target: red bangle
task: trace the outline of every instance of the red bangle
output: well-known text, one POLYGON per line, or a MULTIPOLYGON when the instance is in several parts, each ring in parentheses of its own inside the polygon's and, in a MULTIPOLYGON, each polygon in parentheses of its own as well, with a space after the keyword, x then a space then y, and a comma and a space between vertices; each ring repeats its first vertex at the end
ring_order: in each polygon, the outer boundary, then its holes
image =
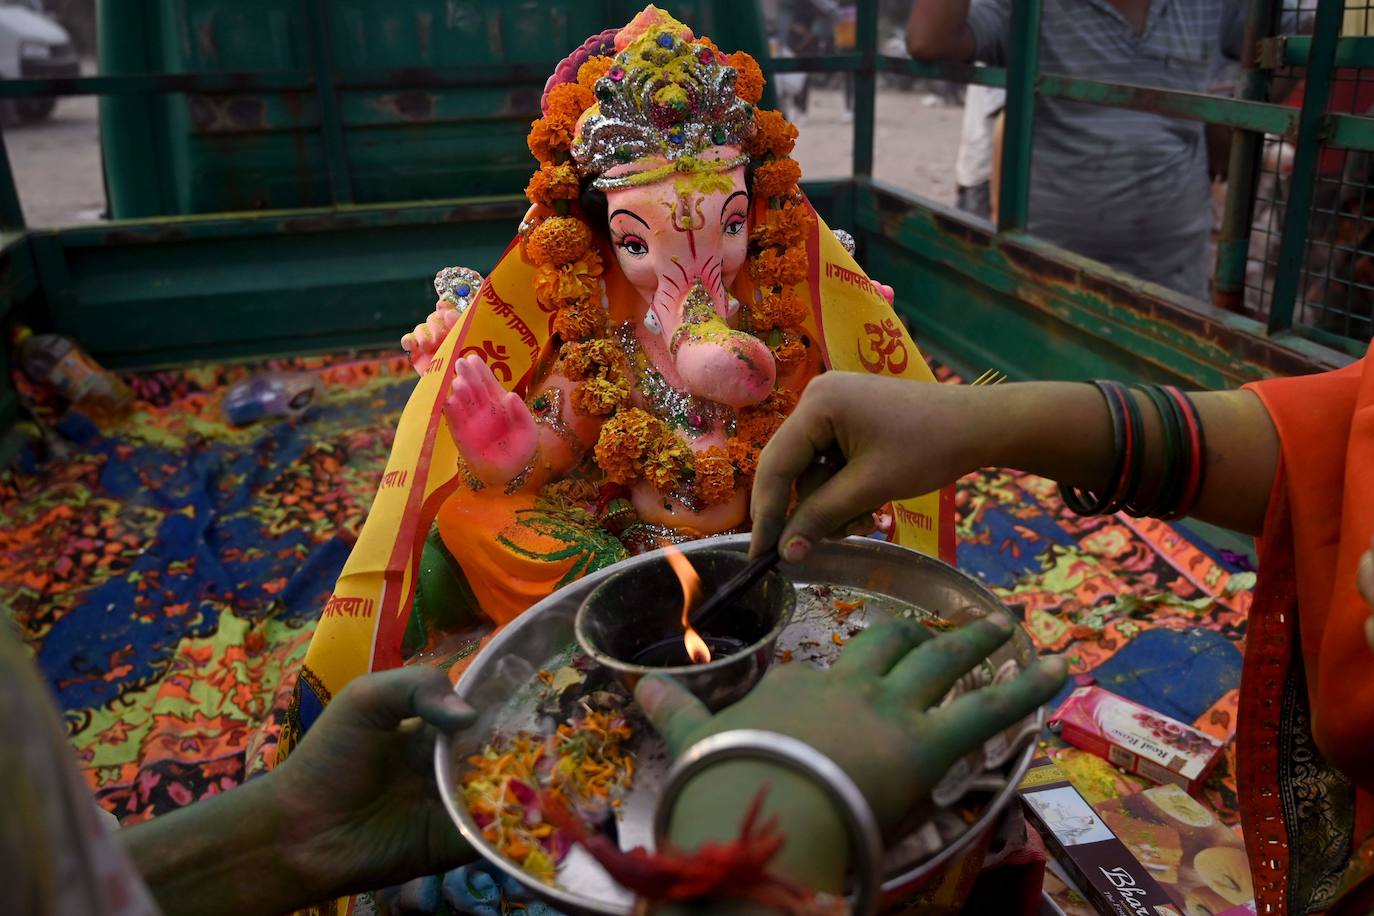
POLYGON ((1169 385, 1165 390, 1179 409, 1187 434, 1188 448, 1186 482, 1179 500, 1166 517, 1179 518, 1187 515, 1195 506, 1201 494, 1205 473, 1205 442, 1200 416, 1190 398, 1175 387, 1169 385))

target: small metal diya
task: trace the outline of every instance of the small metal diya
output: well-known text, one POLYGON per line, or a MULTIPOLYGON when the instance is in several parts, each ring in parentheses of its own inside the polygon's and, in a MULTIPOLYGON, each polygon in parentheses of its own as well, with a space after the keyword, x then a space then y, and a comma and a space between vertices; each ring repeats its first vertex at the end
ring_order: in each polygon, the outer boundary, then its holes
MULTIPOLYGON (((656 671, 680 682, 714 711, 741 699, 762 677, 773 660, 778 637, 791 621, 796 602, 794 583, 774 569, 738 598, 733 607, 717 616, 699 633, 713 656, 709 662, 695 663, 690 659, 684 642, 683 587, 666 556, 658 555, 611 575, 589 593, 578 609, 574 623, 575 636, 583 650, 632 692, 641 677, 656 671)), ((748 565, 748 556, 737 551, 708 549, 692 551, 689 562, 700 579, 701 598, 712 594, 748 565)))

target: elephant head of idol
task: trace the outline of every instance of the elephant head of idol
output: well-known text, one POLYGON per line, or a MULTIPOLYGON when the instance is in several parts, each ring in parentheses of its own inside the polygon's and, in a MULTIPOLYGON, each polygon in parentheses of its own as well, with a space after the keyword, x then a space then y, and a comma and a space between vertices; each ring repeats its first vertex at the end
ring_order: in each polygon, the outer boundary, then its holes
POLYGON ((571 153, 589 197, 604 200, 607 233, 618 267, 643 300, 645 329, 659 337, 681 387, 696 396, 737 408, 759 403, 772 391, 777 370, 772 353, 762 340, 733 326, 741 305, 729 292, 748 255, 751 210, 743 148, 754 128, 752 105, 735 96, 736 72, 708 42, 696 41, 687 27, 651 7, 617 36, 614 64, 595 84, 596 103, 580 117, 571 153))

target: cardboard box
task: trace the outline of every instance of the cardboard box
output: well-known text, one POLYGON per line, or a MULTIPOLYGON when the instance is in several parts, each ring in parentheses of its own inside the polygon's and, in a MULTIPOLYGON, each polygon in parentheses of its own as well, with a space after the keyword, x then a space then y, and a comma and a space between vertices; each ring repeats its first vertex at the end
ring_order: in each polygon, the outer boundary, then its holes
POLYGON ((1175 785, 1160 785, 1132 795, 1101 802, 1094 807, 1098 815, 1150 873, 1152 877, 1186 913, 1213 913, 1219 916, 1252 916, 1255 912, 1249 862, 1241 836, 1218 820, 1214 813, 1175 785))
POLYGON ((1099 913, 1115 916, 1183 916, 1183 912, 1080 794, 1072 786, 1063 770, 1044 758, 1034 761, 1020 787, 1020 798, 1028 816, 1042 834, 1049 852, 1060 864, 1099 913))
POLYGON ((1124 770, 1160 784, 1174 784, 1193 794, 1222 756, 1223 743, 1190 726, 1139 705, 1097 686, 1087 686, 1074 690, 1049 720, 1049 724, 1066 742, 1103 758, 1124 770))

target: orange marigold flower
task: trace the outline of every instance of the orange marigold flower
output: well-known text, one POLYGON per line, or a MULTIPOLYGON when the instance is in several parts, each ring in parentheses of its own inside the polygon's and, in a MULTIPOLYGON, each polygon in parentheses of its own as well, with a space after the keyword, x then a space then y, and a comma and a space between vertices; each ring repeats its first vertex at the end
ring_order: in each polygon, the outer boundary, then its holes
POLYGON ((784 333, 782 342, 772 348, 780 372, 803 361, 807 355, 808 349, 797 334, 784 333))
POLYGON ((697 495, 708 505, 717 505, 727 502, 733 497, 735 490, 735 470, 726 450, 719 448, 711 448, 694 456, 695 486, 697 495))
POLYGON ((573 390, 571 401, 576 410, 586 415, 597 416, 609 416, 630 401, 630 389, 627 381, 619 377, 612 379, 594 377, 584 381, 573 390))
POLYGON ((751 232, 750 241, 758 248, 778 247, 785 248, 801 244, 807 238, 813 223, 813 216, 808 206, 803 201, 790 201, 779 207, 771 208, 766 211, 764 219, 757 223, 751 232))
POLYGON ((582 340, 598 336, 604 332, 607 321, 606 313, 599 303, 585 302, 562 307, 554 317, 553 330, 566 340, 582 340))
POLYGON ((727 56, 727 64, 737 71, 736 94, 738 98, 750 104, 756 105, 762 97, 764 86, 764 76, 760 67, 753 57, 744 51, 737 51, 727 56))
POLYGON ((591 57, 579 67, 577 78, 577 84, 594 94, 596 82, 607 74, 613 63, 613 58, 606 55, 598 55, 591 57))
POLYGON ((762 252, 750 260, 750 275, 760 287, 769 288, 791 286, 805 279, 807 271, 806 251, 797 248, 782 251, 771 249, 762 252))
POLYGON ((777 328, 790 329, 799 326, 805 319, 805 308, 791 287, 785 287, 779 292, 765 296, 762 301, 750 307, 750 318, 752 329, 757 332, 769 331, 777 328))
POLYGON ((569 162, 557 165, 544 164, 533 174, 525 191, 529 202, 551 208, 556 200, 575 200, 580 194, 580 184, 575 170, 569 162))
POLYGON ((554 125, 565 126, 571 134, 581 114, 597 102, 592 91, 574 82, 559 85, 550 90, 546 100, 547 108, 545 119, 554 125))
POLYGON ((533 121, 527 140, 530 151, 542 164, 553 164, 562 154, 567 154, 571 147, 574 124, 565 124, 560 121, 556 122, 543 118, 533 121))
POLYGON ((752 157, 761 158, 766 155, 771 155, 778 160, 789 155, 792 151, 799 133, 797 128, 778 111, 774 110, 757 109, 755 117, 755 132, 747 142, 745 148, 752 157))
POLYGON ((726 451, 729 458, 739 475, 746 477, 752 477, 756 472, 761 449, 751 442, 736 437, 727 440, 726 451))
POLYGON ((691 468, 693 459, 691 450, 678 435, 664 427, 662 435, 647 449, 643 465, 643 477, 661 493, 669 493, 679 488, 682 483, 685 469, 691 468))
POLYGON ((651 446, 663 436, 663 424, 642 409, 632 408, 619 411, 603 424, 594 451, 596 462, 612 482, 626 484, 639 477, 643 467, 644 457, 651 446))
POLYGON ((796 396, 785 390, 774 390, 761 403, 744 408, 739 413, 736 438, 751 443, 761 449, 796 406, 796 396))
POLYGON ((791 194, 801 177, 800 165, 793 159, 789 157, 761 164, 755 171, 753 179, 753 192, 756 197, 768 198, 783 197, 791 194))
POLYGON ((580 381, 596 377, 612 378, 620 376, 619 363, 621 357, 620 352, 612 341, 605 339, 595 339, 584 342, 569 342, 564 344, 560 351, 563 373, 571 380, 580 381))
POLYGON ((600 297, 599 279, 603 271, 602 262, 597 251, 593 249, 571 264, 558 267, 549 264, 541 265, 536 271, 533 285, 537 299, 546 309, 556 309, 576 303, 587 302, 599 305, 600 297))
POLYGON ((589 251, 592 239, 591 231, 582 220, 571 216, 553 216, 543 221, 531 231, 526 240, 526 253, 536 265, 551 264, 559 267, 576 261, 589 251))

